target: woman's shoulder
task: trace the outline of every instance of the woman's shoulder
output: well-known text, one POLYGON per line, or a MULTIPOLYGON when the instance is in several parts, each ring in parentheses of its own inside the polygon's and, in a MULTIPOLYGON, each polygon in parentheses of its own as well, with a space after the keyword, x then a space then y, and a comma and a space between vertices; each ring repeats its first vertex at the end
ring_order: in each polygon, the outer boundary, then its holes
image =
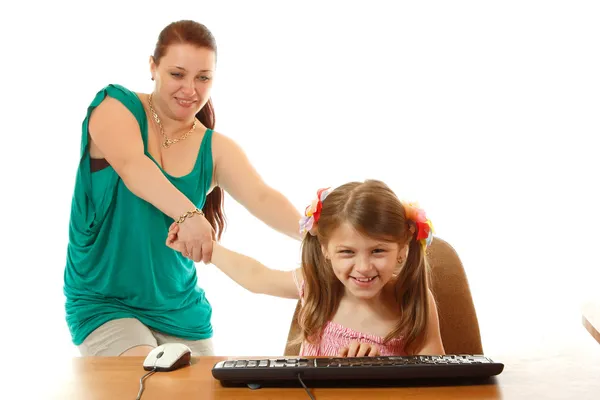
POLYGON ((142 99, 148 96, 147 94, 134 91, 121 84, 113 83, 109 83, 98 90, 95 95, 92 105, 100 105, 105 99, 110 98, 117 100, 125 105, 134 104, 137 106, 142 106, 142 99))
POLYGON ((229 136, 221 132, 212 130, 212 147, 213 153, 215 157, 215 161, 219 161, 223 157, 236 159, 241 158, 246 158, 246 154, 242 147, 236 140, 229 136))
POLYGON ((124 85, 116 83, 109 83, 105 85, 98 88, 95 93, 95 99, 100 98, 106 97, 108 95, 116 95, 132 97, 138 97, 138 94, 124 85))
POLYGON ((106 85, 100 90, 104 90, 112 92, 119 92, 129 96, 136 96, 139 94, 138 93, 130 89, 126 86, 118 83, 110 83, 106 85))
POLYGON ((105 86, 98 91, 94 99, 90 105, 90 111, 98 108, 100 113, 121 117, 132 114, 136 119, 141 120, 145 117, 145 112, 142 101, 145 94, 135 92, 120 84, 111 83, 105 86))
POLYGON ((213 142, 218 145, 225 145, 225 146, 233 144, 235 145, 237 144, 234 139, 219 131, 217 131, 213 129, 211 129, 212 134, 213 142))

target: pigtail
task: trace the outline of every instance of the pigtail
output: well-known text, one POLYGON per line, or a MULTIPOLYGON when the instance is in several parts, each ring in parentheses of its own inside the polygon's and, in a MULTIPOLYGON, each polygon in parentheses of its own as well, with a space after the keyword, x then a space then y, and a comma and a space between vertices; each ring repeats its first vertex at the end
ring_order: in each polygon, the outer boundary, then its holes
POLYGON ((329 263, 323 254, 318 236, 307 234, 302 242, 302 268, 304 276, 304 303, 298 315, 298 321, 300 329, 300 340, 306 340, 314 344, 319 342, 322 330, 327 321, 331 319, 336 311, 343 292, 343 286, 335 276, 329 263))
MULTIPOLYGON (((429 269, 426 257, 426 251, 421 240, 417 239, 417 235, 412 235, 409 244, 409 248, 407 258, 397 278, 395 289, 396 300, 400 307, 399 311, 401 318, 396 328, 386 337, 386 341, 392 338, 400 336, 404 339, 406 351, 410 353, 419 348, 425 339, 423 333, 425 332, 429 313, 428 291, 429 285, 429 269)), ((409 225, 413 225, 413 221, 409 221, 409 225)))

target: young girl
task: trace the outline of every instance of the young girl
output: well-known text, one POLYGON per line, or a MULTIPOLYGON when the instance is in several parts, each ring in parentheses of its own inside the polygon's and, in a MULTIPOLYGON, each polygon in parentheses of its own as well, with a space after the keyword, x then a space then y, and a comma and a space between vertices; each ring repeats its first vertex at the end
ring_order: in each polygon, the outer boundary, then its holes
MULTIPOLYGON (((424 252, 432 237, 431 224, 423 211, 411 204, 403 204, 383 182, 370 180, 362 183, 349 183, 332 190, 319 190, 315 201, 307 208, 305 217, 300 221, 303 238, 301 268, 293 271, 285 271, 270 269, 253 259, 215 244, 211 262, 231 278, 250 291, 285 298, 302 299, 298 322, 301 329, 301 356, 359 356, 423 354, 445 354, 440 334, 436 304, 428 285, 428 268, 424 252)), ((166 244, 177 250, 177 227, 173 225, 166 244)))

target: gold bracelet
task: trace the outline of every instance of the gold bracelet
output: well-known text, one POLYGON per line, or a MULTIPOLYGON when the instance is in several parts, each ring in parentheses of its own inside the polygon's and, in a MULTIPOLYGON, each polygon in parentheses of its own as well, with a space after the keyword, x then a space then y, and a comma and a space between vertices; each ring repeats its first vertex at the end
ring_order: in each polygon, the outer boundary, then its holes
POLYGON ((176 221, 177 224, 181 224, 186 218, 189 218, 196 214, 204 216, 204 215, 203 211, 197 208, 187 212, 179 217, 176 221))

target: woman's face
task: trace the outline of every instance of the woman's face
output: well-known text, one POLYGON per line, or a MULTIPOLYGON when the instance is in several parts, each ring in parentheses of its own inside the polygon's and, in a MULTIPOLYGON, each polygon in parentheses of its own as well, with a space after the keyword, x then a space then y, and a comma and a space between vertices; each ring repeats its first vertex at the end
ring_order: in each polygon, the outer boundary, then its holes
POLYGON ((190 44, 176 44, 169 47, 157 66, 152 57, 150 63, 151 73, 156 85, 154 102, 158 104, 163 114, 172 119, 183 121, 191 120, 194 116, 209 100, 216 63, 216 56, 214 51, 208 48, 195 46, 190 44))

